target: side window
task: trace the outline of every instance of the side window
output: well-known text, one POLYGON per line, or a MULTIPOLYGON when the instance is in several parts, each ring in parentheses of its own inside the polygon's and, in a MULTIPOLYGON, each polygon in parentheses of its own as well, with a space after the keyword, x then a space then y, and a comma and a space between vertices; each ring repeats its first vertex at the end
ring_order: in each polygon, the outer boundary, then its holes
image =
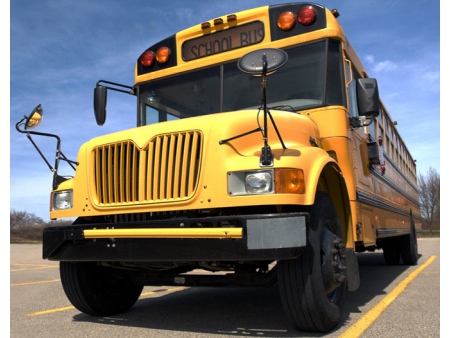
POLYGON ((328 105, 345 105, 344 81, 343 80, 342 57, 340 45, 337 41, 332 40, 328 40, 328 49, 326 71, 326 88, 325 95, 326 93, 325 102, 328 105))
POLYGON ((348 108, 352 117, 357 117, 359 116, 357 103, 356 90, 356 74, 354 74, 352 69, 350 68, 350 64, 347 62, 345 62, 346 79, 352 79, 352 81, 348 84, 347 88, 348 94, 348 108))

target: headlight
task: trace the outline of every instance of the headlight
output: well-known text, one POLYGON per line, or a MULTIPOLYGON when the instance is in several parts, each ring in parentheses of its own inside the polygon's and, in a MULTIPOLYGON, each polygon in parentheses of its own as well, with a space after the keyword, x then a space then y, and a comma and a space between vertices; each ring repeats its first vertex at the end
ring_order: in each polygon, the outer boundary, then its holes
POLYGON ((270 194, 274 193, 274 181, 273 170, 266 170, 262 171, 253 171, 231 172, 228 175, 228 191, 229 195, 233 195, 260 194, 270 194))
POLYGON ((52 205, 52 210, 58 210, 71 209, 73 206, 73 202, 72 204, 73 198, 72 199, 73 191, 71 190, 67 190, 65 191, 61 191, 53 192, 52 205))
POLYGON ((245 191, 250 194, 256 194, 271 193, 273 190, 273 181, 272 172, 268 172, 255 172, 245 173, 245 191))
POLYGON ((231 196, 265 194, 304 194, 306 190, 303 169, 280 168, 279 169, 261 170, 250 171, 230 172, 228 174, 228 194, 231 196))

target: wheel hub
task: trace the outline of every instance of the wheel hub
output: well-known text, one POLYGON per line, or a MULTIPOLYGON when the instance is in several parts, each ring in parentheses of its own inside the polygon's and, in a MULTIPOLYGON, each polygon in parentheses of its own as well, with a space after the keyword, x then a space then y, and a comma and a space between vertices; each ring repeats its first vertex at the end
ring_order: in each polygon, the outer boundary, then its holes
POLYGON ((337 288, 346 280, 346 272, 347 268, 345 265, 345 246, 342 240, 327 228, 325 226, 322 233, 321 248, 321 254, 322 274, 325 290, 328 295, 332 293, 337 288))

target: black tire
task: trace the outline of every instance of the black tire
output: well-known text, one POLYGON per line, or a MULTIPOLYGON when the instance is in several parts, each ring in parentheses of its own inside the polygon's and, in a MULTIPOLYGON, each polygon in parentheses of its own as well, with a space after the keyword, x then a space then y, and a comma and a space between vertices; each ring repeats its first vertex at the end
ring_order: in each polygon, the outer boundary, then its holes
POLYGON ((400 239, 400 252, 403 263, 407 265, 417 265, 419 255, 418 254, 417 235, 416 237, 415 225, 413 220, 411 216, 410 221, 410 234, 406 236, 402 236, 400 239))
POLYGON ((308 238, 306 250, 301 256, 296 259, 278 261, 277 271, 280 295, 286 317, 292 325, 302 331, 319 332, 329 332, 337 326, 340 320, 347 291, 347 283, 344 264, 345 254, 342 239, 342 233, 337 213, 331 200, 324 192, 318 192, 314 205, 309 209, 311 220, 308 230, 308 238))
POLYGON ((125 271, 101 266, 94 262, 60 262, 60 275, 63 288, 66 295, 69 300, 75 308, 84 313, 94 316, 107 316, 119 314, 127 311, 134 305, 142 292, 143 286, 135 284, 128 278, 125 271))
POLYGON ((383 246, 383 256, 386 264, 389 265, 399 265, 401 256, 400 251, 400 245, 399 238, 389 238, 384 241, 383 246))

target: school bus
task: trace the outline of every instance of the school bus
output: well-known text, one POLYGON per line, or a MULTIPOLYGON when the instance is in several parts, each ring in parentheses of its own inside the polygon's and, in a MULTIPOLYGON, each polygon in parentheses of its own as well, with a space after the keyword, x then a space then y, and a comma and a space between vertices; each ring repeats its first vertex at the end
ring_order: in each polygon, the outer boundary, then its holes
POLYGON ((43 258, 60 262, 61 283, 68 298, 79 311, 95 316, 107 316, 125 312, 136 303, 144 286, 172 285, 185 286, 242 286, 267 287, 277 283, 286 318, 300 331, 329 332, 340 323, 347 292, 357 290, 360 282, 356 253, 382 249, 386 264, 417 264, 418 252, 416 230, 421 224, 415 163, 379 95, 377 80, 369 76, 338 21, 339 13, 314 3, 302 2, 264 6, 225 15, 188 28, 150 46, 136 59, 134 86, 102 80, 94 88, 94 113, 99 126, 106 122, 107 93, 124 92, 137 98, 137 127, 90 139, 82 145, 74 162, 69 160, 61 153, 58 136, 29 130, 41 122, 43 109, 40 105, 17 124, 18 131, 32 135, 54 136, 59 143, 54 167, 47 163, 54 172, 50 219, 75 218, 72 225, 46 228, 43 235, 43 258), (76 171, 72 178, 58 175, 59 161, 68 161, 76 171))

